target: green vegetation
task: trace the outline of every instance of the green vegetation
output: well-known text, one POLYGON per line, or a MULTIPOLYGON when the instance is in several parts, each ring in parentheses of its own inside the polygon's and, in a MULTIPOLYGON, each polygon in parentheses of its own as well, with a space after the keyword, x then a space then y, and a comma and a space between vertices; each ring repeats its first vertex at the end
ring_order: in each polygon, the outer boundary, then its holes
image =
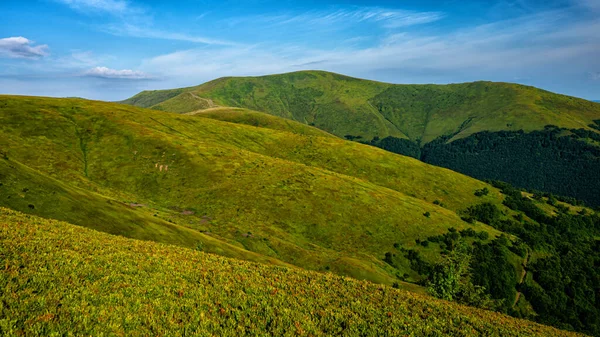
POLYGON ((576 198, 584 201, 590 205, 600 206, 600 196, 597 192, 600 188, 600 133, 582 129, 567 129, 549 126, 543 130, 526 133, 521 131, 483 132, 448 143, 446 138, 441 138, 424 146, 421 152, 421 159, 427 163, 449 168, 479 179, 489 179, 505 181, 522 188, 538 190, 576 198))
MULTIPOLYGON (((501 217, 501 212, 493 204, 482 204, 467 211, 470 216, 485 222, 502 231, 517 236, 518 239, 511 243, 505 238, 500 237, 487 247, 476 244, 473 268, 474 284, 484 286, 494 298, 501 298, 507 301, 515 297, 515 283, 535 311, 535 316, 530 318, 565 329, 580 331, 594 335, 600 335, 600 303, 597 296, 600 290, 600 275, 599 271, 600 259, 600 216, 583 208, 575 213, 569 207, 558 204, 555 200, 539 198, 536 200, 524 195, 518 190, 505 183, 495 183, 508 196, 503 203, 511 209, 522 212, 526 217, 520 216, 513 219, 501 217), (529 262, 522 274, 521 280, 517 282, 511 260, 511 253, 525 258, 525 263, 529 262), (554 215, 550 215, 539 206, 548 202, 556 204, 554 215)), ((512 314, 530 316, 523 313, 515 312, 512 314)))
POLYGON ((532 87, 507 83, 480 82, 444 85, 395 85, 356 79, 326 72, 308 71, 259 77, 224 78, 189 88, 141 93, 123 103, 180 113, 204 109, 206 99, 216 105, 249 108, 315 126, 337 136, 379 147, 389 151, 417 158, 431 164, 449 168, 476 178, 507 181, 519 187, 539 190, 581 199, 592 205, 599 206, 600 200, 596 191, 599 187, 598 159, 600 122, 600 105, 590 101, 556 94, 532 87), (555 125, 557 131, 545 129, 549 125, 555 125))
POLYGON ((367 142, 376 137, 383 139, 389 136, 406 139, 421 146, 441 136, 453 135, 452 141, 482 131, 523 130, 527 131, 540 130, 550 124, 571 129, 590 129, 589 125, 600 116, 600 105, 589 101, 556 94, 532 87, 507 83, 480 82, 445 85, 395 85, 352 78, 336 74, 318 71, 303 71, 294 73, 257 77, 237 77, 223 78, 194 87, 161 91, 143 92, 123 102, 127 104, 182 113, 198 110, 198 102, 209 99, 214 105, 247 108, 309 124, 341 137, 348 135, 359 136, 367 142))
MULTIPOLYGON (((215 107, 182 115, 118 104, 72 99, 0 96, 0 206, 135 239, 155 241, 190 248, 194 255, 202 251, 272 265, 328 272, 424 293, 426 286, 433 295, 470 305, 497 310, 573 330, 596 333, 596 260, 584 261, 584 256, 595 256, 598 216, 570 198, 559 198, 539 192, 523 198, 510 185, 495 183, 494 186, 439 167, 356 142, 346 141, 304 124, 245 109, 215 107), (573 261, 582 262, 576 268, 569 267, 566 252, 574 251, 573 261), (552 272, 564 275, 557 289, 552 286, 552 272), (583 243, 575 249, 561 247, 560 242, 583 243)), ((302 328, 315 334, 338 333, 328 320, 302 328)), ((214 331, 240 326, 249 330, 241 313, 228 323, 210 323, 214 331)), ((271 322, 268 329, 280 334, 286 322, 264 319, 260 325, 246 316, 254 329, 271 322)), ((26 324, 10 323, 10 329, 27 329, 26 324)), ((196 322, 173 310, 183 321, 196 322)), ((426 329, 441 334, 431 322, 426 329)), ((351 329, 353 322, 344 321, 343 329, 351 329)), ((595 133, 589 130, 580 130, 593 139, 595 133)), ((125 323, 113 328, 130 331, 125 323)), ((217 307, 231 313, 232 307, 217 307)))
POLYGON ((527 321, 366 282, 338 276, 240 261, 173 246, 122 238, 53 220, 48 220, 0 208, 0 304, 0 333, 4 336, 37 335, 119 335, 136 336, 159 335, 212 335, 229 336, 252 335, 313 335, 377 336, 386 335, 421 336, 459 335, 464 336, 568 336, 573 334, 527 321))
MULTIPOLYGON (((203 250, 250 260, 291 264, 308 269, 322 270, 388 284, 400 281, 396 274, 417 276, 405 261, 397 268, 392 268, 382 260, 385 253, 396 241, 409 248, 419 236, 440 235, 452 227, 463 229, 473 226, 494 236, 500 233, 486 225, 465 223, 456 212, 481 201, 472 191, 488 187, 491 192, 485 199, 501 207, 502 199, 498 190, 484 183, 457 173, 357 143, 342 140, 307 126, 278 122, 259 114, 223 113, 228 118, 260 121, 262 127, 231 123, 203 117, 172 114, 116 104, 81 100, 2 96, 0 100, 0 146, 8 159, 0 159, 0 205, 28 213, 57 219, 115 234, 195 248, 202 242, 203 250), (82 137, 86 145, 85 156, 80 145, 82 137), (443 202, 444 206, 432 204, 433 199, 443 202)), ((437 256, 433 247, 426 258, 432 261, 437 256)))
POLYGON ((273 116, 265 113, 239 108, 231 108, 224 107, 220 108, 214 108, 196 111, 187 114, 228 122, 249 125, 257 127, 283 131, 287 131, 292 133, 310 136, 333 137, 334 136, 316 128, 308 126, 305 124, 287 119, 279 118, 273 116))

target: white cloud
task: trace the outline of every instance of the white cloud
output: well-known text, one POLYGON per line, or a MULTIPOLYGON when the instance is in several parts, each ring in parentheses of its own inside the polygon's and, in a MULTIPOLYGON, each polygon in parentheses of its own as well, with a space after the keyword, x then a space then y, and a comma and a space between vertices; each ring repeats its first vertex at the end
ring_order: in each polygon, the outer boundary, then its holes
POLYGON ((0 39, 0 57, 4 56, 7 57, 12 58, 35 59, 43 57, 49 54, 47 45, 34 45, 35 42, 23 37, 10 37, 6 38, 0 39))
POLYGON ((209 38, 201 36, 196 36, 180 33, 159 30, 149 27, 140 26, 124 22, 122 23, 109 25, 99 28, 103 31, 113 35, 134 37, 139 38, 148 38, 181 41, 211 45, 235 45, 237 44, 229 41, 227 41, 209 38))
POLYGON ((124 13, 132 9, 131 8, 128 2, 123 0, 54 0, 60 3, 67 5, 75 10, 86 11, 90 10, 107 12, 111 14, 116 15, 124 13))
POLYGON ((310 29, 316 26, 327 26, 340 25, 344 26, 362 23, 375 23, 387 28, 397 28, 423 24, 434 22, 443 18, 444 14, 440 12, 424 12, 378 8, 364 8, 343 9, 324 11, 312 11, 298 14, 296 13, 288 13, 277 15, 267 15, 251 16, 231 19, 227 20, 230 25, 236 25, 242 23, 249 23, 254 24, 259 23, 276 26, 298 24, 310 29))
POLYGON ((600 80, 600 72, 590 72, 589 75, 592 80, 600 80))
MULTIPOLYGON (((533 73, 546 74, 549 68, 562 73, 581 74, 600 66, 600 60, 593 55, 600 55, 600 37, 596 33, 599 26, 595 20, 576 20, 559 11, 551 11, 433 35, 425 35, 419 32, 391 34, 369 47, 350 45, 321 49, 296 44, 288 46, 262 44, 252 47, 210 47, 179 51, 145 60, 140 69, 161 69, 165 78, 170 78, 169 85, 191 85, 222 76, 241 76, 283 72, 314 68, 335 71, 357 76, 387 70, 394 70, 398 73, 426 74, 430 78, 440 78, 445 74, 454 74, 454 78, 482 79, 501 74, 512 78, 529 76, 533 73), (193 82, 182 82, 181 78, 193 82)), ((370 20, 384 20, 388 15, 381 12, 370 15, 363 13, 357 17, 370 20)), ((396 76, 396 82, 404 78, 396 76)))
POLYGON ((144 72, 131 70, 127 69, 123 70, 118 70, 112 69, 105 67, 95 67, 84 72, 83 76, 111 79, 139 80, 152 79, 152 77, 144 72))

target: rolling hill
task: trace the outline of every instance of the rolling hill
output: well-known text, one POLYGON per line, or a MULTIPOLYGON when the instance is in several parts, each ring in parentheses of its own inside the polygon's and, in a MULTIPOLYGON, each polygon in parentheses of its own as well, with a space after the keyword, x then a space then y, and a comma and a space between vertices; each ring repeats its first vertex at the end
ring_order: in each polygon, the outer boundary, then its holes
MULTIPOLYGON (((313 270, 329 270, 344 275, 390 284, 397 281, 396 274, 408 274, 407 280, 420 280, 404 257, 395 268, 382 261, 384 254, 400 244, 408 248, 416 246, 415 239, 442 234, 452 227, 462 229, 473 226, 463 222, 457 212, 482 200, 472 194, 478 189, 487 188, 492 192, 483 199, 501 206, 502 194, 489 185, 454 172, 353 142, 345 141, 308 126, 253 113, 242 120, 257 120, 271 128, 226 122, 198 115, 178 115, 108 103, 82 100, 3 96, 0 100, 0 148, 5 159, 0 159, 0 204, 24 212, 61 220, 115 234, 191 247, 201 246, 207 251, 251 260, 290 264, 313 270)), ((475 228, 495 236, 499 231, 478 223, 475 228)), ((437 249, 420 249, 431 259, 435 259, 437 249)), ((224 113, 222 119, 235 118, 235 111, 224 113)))
POLYGON ((293 73, 256 77, 238 77, 222 78, 194 87, 160 91, 145 91, 121 103, 179 113, 191 112, 217 106, 248 108, 312 125, 341 137, 352 135, 369 140, 375 137, 383 138, 393 136, 425 144, 441 136, 453 134, 453 139, 463 138, 481 131, 528 131, 539 130, 550 124, 561 127, 587 129, 600 114, 600 107, 585 100, 555 94, 529 86, 507 83, 479 82, 444 85, 395 85, 358 79, 336 74, 318 71, 304 71, 293 73))
POLYGON ((373 336, 390 335, 431 336, 435 335, 492 336, 572 336, 576 334, 509 317, 371 283, 333 275, 304 271, 298 269, 245 262, 178 247, 123 238, 53 220, 47 220, 0 207, 0 285, 1 289, 0 334, 7 336, 32 335, 98 335, 102 334, 135 336, 158 335, 182 336, 207 334, 225 336, 256 335, 354 335, 373 336))
POLYGON ((600 164, 600 104, 585 100, 553 93, 533 87, 508 83, 482 82, 442 85, 395 85, 358 79, 331 73, 316 71, 305 71, 294 73, 256 77, 236 77, 222 78, 194 87, 171 90, 145 91, 121 103, 179 113, 187 113, 226 107, 247 108, 308 124, 340 137, 363 142, 397 153, 407 155, 481 179, 503 180, 522 188, 544 191, 576 198, 595 206, 600 205, 600 197, 594 191, 600 188, 600 177, 595 169, 600 164))
MULTIPOLYGON (((213 107, 192 113, 178 114, 90 100, 8 96, 0 97, 0 206, 39 216, 126 237, 179 246, 263 264, 335 274, 411 290, 418 293, 438 289, 436 296, 505 312, 569 330, 597 334, 599 309, 590 295, 600 289, 595 265, 599 262, 600 217, 594 211, 566 199, 556 200, 553 195, 528 194, 501 183, 488 184, 449 170, 357 142, 346 141, 312 126, 244 108, 213 107), (457 267, 453 256, 468 256, 466 273, 450 275, 457 267)), ((316 322, 311 331, 320 331, 316 322)))

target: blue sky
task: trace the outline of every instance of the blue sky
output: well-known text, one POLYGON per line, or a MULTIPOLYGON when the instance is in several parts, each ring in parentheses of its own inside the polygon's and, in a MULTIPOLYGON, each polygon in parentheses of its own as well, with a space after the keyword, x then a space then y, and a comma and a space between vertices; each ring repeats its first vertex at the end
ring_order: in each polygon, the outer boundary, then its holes
POLYGON ((191 0, 167 1, 149 0, 0 0, 0 93, 67 97, 74 96, 106 100, 124 99, 142 90, 170 88, 196 85, 218 77, 260 75, 310 69, 326 70, 358 77, 396 83, 451 83, 481 80, 514 82, 537 86, 552 91, 590 99, 600 99, 600 0, 517 0, 375 1, 351 0, 347 1, 191 0))

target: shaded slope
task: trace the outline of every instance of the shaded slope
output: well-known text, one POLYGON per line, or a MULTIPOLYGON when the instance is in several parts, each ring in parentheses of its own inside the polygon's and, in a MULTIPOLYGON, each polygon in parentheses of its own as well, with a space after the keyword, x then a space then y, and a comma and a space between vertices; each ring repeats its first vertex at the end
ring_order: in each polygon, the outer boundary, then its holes
MULTIPOLYGON (((407 273, 417 281, 418 276, 406 263, 397 270, 382 261, 383 256, 396 242, 412 248, 416 238, 444 233, 451 227, 461 229, 469 226, 454 212, 480 200, 472 192, 487 185, 471 178, 363 145, 330 137, 317 137, 230 123, 194 116, 177 115, 94 101, 4 96, 0 98, 0 129, 5 136, 0 141, 0 146, 10 158, 72 186, 96 192, 116 200, 146 204, 157 209, 171 211, 164 216, 175 223, 202 232, 208 232, 241 248, 305 268, 319 270, 329 269, 342 274, 392 284, 398 272, 407 273), (431 204, 435 200, 442 200, 449 209, 431 204)), ((484 199, 499 205, 503 198, 489 185, 492 193, 484 199)), ((483 225, 475 226, 496 236, 497 231, 483 225)))
POLYGON ((302 334, 315 335, 407 335, 568 336, 573 334, 525 321, 482 310, 478 310, 386 287, 336 276, 237 261, 176 247, 121 238, 60 222, 31 217, 6 209, 0 209, 1 288, 0 333, 7 336, 65 334, 88 335, 109 334, 138 336, 153 335, 270 335, 302 334))

